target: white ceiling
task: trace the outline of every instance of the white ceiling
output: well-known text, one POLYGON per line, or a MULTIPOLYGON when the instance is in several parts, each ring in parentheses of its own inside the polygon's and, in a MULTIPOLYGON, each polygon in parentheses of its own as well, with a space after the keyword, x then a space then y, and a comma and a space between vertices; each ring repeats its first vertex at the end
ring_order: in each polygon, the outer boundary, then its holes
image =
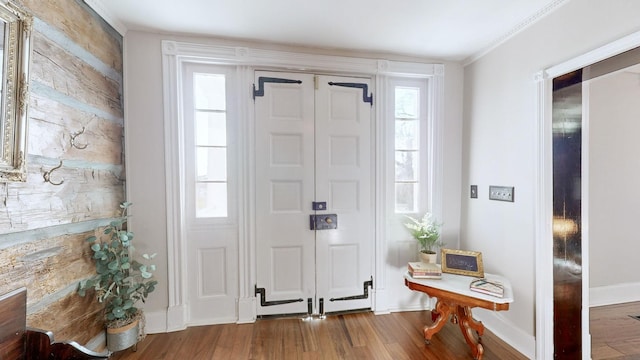
POLYGON ((304 0, 84 0, 122 34, 130 30, 210 36, 332 49, 345 49, 372 52, 412 55, 434 59, 462 61, 479 55, 548 13, 568 0, 320 0, 313 1, 304 0))

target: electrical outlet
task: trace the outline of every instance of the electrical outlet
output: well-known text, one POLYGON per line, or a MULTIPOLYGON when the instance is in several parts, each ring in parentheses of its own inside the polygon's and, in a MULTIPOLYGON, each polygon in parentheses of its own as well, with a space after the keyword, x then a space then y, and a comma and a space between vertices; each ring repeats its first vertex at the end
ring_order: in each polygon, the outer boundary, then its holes
POLYGON ((492 200, 505 201, 510 202, 514 202, 514 187, 500 186, 489 186, 489 199, 492 200))
POLYGON ((470 198, 478 198, 477 185, 470 185, 470 198))

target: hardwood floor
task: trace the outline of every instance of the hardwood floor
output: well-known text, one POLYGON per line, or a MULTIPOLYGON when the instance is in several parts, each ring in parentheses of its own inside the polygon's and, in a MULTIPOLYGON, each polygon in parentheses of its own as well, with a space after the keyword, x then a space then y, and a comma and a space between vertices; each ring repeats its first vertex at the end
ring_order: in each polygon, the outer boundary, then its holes
MULTIPOLYGON (((392 313, 388 315, 374 315, 370 312, 328 316, 325 320, 303 321, 297 318, 262 319, 253 324, 232 324, 192 327, 180 332, 148 335, 138 346, 135 353, 131 348, 113 355, 113 360, 128 359, 187 359, 191 360, 208 359, 362 359, 387 359, 391 360, 410 359, 437 359, 444 360, 471 359, 471 353, 457 325, 450 322, 434 337, 429 345, 425 344, 422 330, 425 325, 432 323, 430 311, 392 313)), ((485 349, 484 360, 518 360, 527 358, 486 330, 482 340, 485 349)))
POLYGON ((632 315, 640 315, 640 302, 622 304, 591 308, 590 311, 590 329, 592 340, 592 360, 611 359, 640 359, 640 321, 629 316, 632 315))

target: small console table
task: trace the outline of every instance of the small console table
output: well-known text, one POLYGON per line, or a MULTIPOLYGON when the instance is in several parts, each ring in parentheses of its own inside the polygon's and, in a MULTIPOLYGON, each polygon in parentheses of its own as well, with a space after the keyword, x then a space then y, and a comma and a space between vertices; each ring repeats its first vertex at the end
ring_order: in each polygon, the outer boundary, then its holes
POLYGON ((429 343, 431 338, 443 327, 450 316, 453 323, 458 323, 466 342, 470 346, 474 359, 481 360, 484 352, 481 340, 484 330, 484 325, 480 322, 473 319, 471 309, 477 307, 495 311, 509 310, 509 304, 513 302, 513 292, 510 284, 507 279, 499 276, 487 274, 487 278, 501 281, 505 288, 505 293, 502 298, 471 291, 468 286, 476 278, 465 276, 443 273, 441 279, 414 279, 407 272, 404 276, 405 284, 409 289, 425 293, 431 297, 438 298, 434 312, 437 317, 431 326, 425 326, 424 331, 425 342, 429 343), (476 330, 478 337, 477 343, 473 335, 472 330, 476 330))

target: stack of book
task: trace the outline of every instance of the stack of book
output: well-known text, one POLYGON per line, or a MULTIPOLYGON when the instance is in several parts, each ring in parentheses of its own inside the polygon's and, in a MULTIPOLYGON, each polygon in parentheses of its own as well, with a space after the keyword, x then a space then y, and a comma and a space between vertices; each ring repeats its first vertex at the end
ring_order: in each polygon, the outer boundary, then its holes
POLYGON ((408 269, 409 273, 413 278, 430 279, 441 279, 442 275, 441 266, 440 264, 429 263, 417 262, 408 262, 408 269))
POLYGON ((470 283, 470 290, 473 291, 498 297, 502 298, 504 295, 504 287, 502 283, 498 281, 493 280, 489 280, 485 278, 475 280, 470 283))

